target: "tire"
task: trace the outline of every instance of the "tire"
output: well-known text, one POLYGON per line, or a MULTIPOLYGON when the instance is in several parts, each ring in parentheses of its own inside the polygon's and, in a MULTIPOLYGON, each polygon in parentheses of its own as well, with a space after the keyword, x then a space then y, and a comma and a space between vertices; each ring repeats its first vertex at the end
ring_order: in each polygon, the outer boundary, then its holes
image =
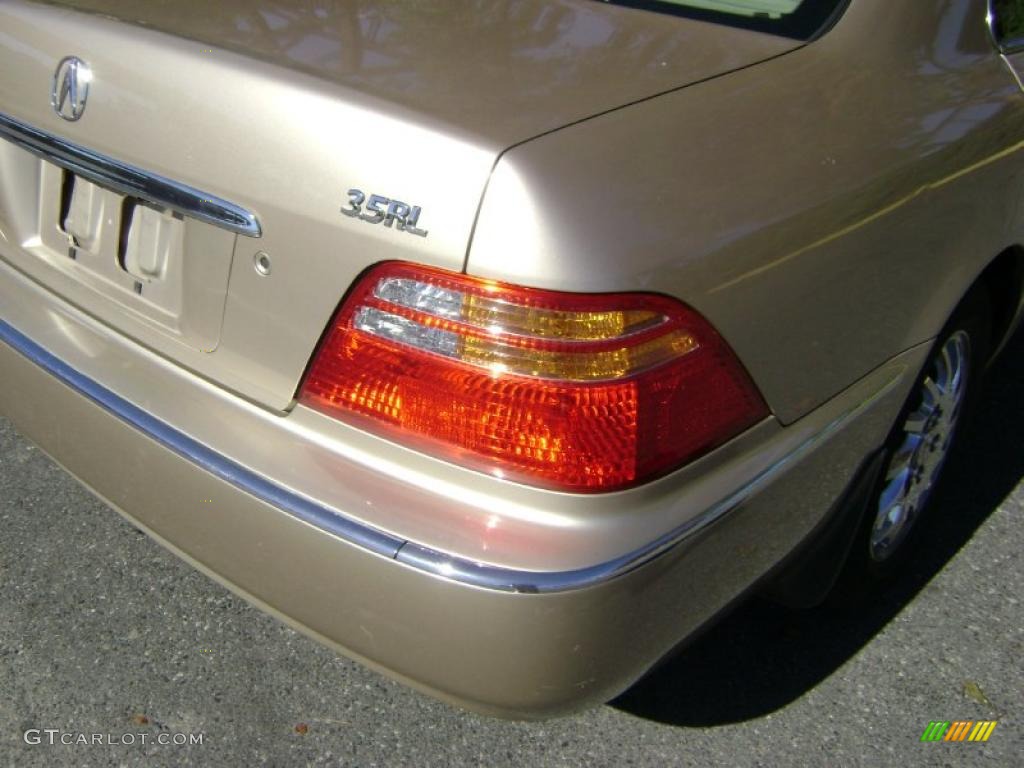
POLYGON ((976 286, 966 297, 939 336, 896 421, 885 445, 881 470, 839 584, 839 594, 861 593, 891 579, 905 564, 918 542, 923 520, 931 513, 941 495, 943 470, 957 453, 974 405, 991 348, 992 303, 984 286, 976 286))

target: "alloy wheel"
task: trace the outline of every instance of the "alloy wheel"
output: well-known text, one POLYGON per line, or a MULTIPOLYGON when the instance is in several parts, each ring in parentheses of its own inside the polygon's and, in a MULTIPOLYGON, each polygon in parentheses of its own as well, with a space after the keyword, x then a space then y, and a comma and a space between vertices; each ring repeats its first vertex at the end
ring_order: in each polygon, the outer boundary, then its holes
POLYGON ((899 444, 889 460, 869 540, 869 553, 872 560, 879 562, 887 560, 905 539, 931 494, 948 454, 956 428, 963 410, 970 362, 970 337, 961 329, 949 336, 930 361, 927 373, 921 382, 915 400, 918 404, 906 417, 896 438, 899 444))

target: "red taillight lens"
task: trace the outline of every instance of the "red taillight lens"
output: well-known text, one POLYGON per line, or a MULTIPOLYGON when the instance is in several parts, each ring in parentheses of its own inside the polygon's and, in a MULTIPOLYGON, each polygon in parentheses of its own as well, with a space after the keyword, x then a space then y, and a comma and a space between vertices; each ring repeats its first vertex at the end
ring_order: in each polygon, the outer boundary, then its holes
POLYGON ((354 288, 332 321, 300 390, 301 403, 429 453, 500 476, 543 487, 571 491, 607 491, 633 485, 666 472, 710 450, 767 415, 762 397, 725 343, 701 316, 675 300, 652 294, 576 294, 524 288, 395 261, 372 268, 354 288))

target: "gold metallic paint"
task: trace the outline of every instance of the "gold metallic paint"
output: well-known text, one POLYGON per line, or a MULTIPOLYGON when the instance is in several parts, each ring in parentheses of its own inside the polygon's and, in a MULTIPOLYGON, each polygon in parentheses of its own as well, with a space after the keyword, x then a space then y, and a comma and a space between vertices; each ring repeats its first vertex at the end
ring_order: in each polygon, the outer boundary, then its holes
POLYGON ((424 690, 482 711, 526 718, 559 713, 614 696, 783 558, 818 525, 865 455, 882 444, 939 328, 982 269, 1003 249, 1024 239, 1024 94, 984 31, 985 0, 854 0, 836 28, 810 45, 583 0, 466 3, 80 0, 58 3, 0 0, 0 110, 37 127, 251 208, 265 225, 262 239, 236 241, 217 348, 198 350, 128 313, 119 314, 57 259, 41 161, 0 140, 0 318, 94 380, 238 463, 350 517, 421 545, 481 563, 533 571, 578 569, 625 554, 700 516, 773 465, 780 473, 737 508, 637 570, 587 589, 547 595, 514 595, 454 583, 357 548, 246 494, 162 448, 0 344, 0 412, 102 497, 177 552, 253 601, 322 640, 424 690), (685 300, 708 317, 738 353, 777 415, 675 474, 627 492, 583 497, 528 488, 426 457, 292 403, 296 385, 342 295, 367 265, 391 259, 419 262, 491 278, 562 290, 663 292, 685 300), (356 186, 422 205, 427 238, 415 238, 340 216, 345 191, 356 186), (59 119, 48 102, 54 67, 72 53, 96 72, 88 109, 75 125, 59 119), (787 465, 794 450, 824 432, 816 450, 787 465), (257 251, 273 260, 270 276, 253 269, 257 251))

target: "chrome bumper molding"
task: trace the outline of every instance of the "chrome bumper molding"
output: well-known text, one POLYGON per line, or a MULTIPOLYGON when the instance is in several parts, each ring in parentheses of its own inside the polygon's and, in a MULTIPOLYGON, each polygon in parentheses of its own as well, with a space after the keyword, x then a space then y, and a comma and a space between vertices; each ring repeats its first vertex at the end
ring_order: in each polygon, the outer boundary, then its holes
POLYGON ((634 570, 704 529, 746 501, 874 403, 895 385, 899 377, 894 377, 869 398, 828 424, 722 501, 641 548, 613 560, 578 570, 546 572, 507 569, 455 557, 412 543, 353 520, 278 485, 236 463, 158 419, 75 370, 0 319, 0 340, 77 392, 152 439, 210 473, 274 507, 347 542, 445 580, 503 592, 536 593, 563 592, 591 587, 634 570))
POLYGON ((261 500, 329 533, 378 554, 394 558, 404 541, 345 518, 290 491, 280 487, 223 456, 163 422, 73 369, 5 322, 0 319, 0 340, 77 392, 178 455, 261 500))
POLYGON ((498 568, 453 557, 407 542, 396 555, 399 561, 446 578, 487 588, 525 593, 559 592, 590 587, 625 574, 647 563, 697 534, 740 506, 772 482, 886 394, 899 380, 894 377, 869 398, 837 418, 765 469, 729 496, 655 540, 636 550, 620 557, 588 568, 558 572, 526 572, 498 568))
POLYGON ((141 169, 95 152, 0 113, 0 137, 40 157, 98 184, 123 194, 151 202, 189 217, 244 236, 259 238, 262 234, 261 226, 255 214, 240 206, 189 186, 141 169))

